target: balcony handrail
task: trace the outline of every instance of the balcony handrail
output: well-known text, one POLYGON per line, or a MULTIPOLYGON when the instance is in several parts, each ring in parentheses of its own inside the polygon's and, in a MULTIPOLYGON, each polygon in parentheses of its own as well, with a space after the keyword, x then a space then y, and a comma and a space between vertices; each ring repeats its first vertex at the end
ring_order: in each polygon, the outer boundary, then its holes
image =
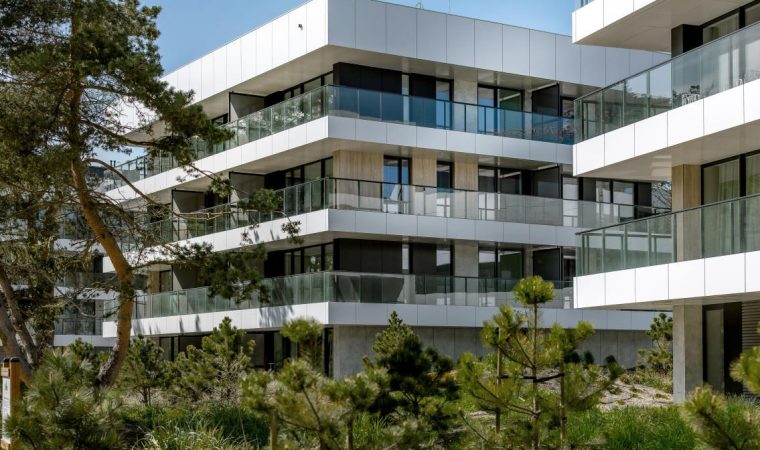
MULTIPOLYGON (((592 96, 608 89, 611 87, 639 76, 646 73, 651 72, 673 62, 687 57, 697 52, 734 36, 735 35, 760 26, 760 22, 758 22, 731 32, 698 47, 689 50, 649 68, 645 69, 619 80, 604 87, 599 88, 581 96, 576 98, 573 102, 578 102, 588 97, 592 96)), ((596 0, 592 0, 588 3, 595 1, 596 0)))
MULTIPOLYGON (((751 43, 760 42, 760 37, 755 36, 760 28, 760 22, 734 31, 660 63, 575 99, 575 140, 576 144, 620 128, 686 105, 694 101, 715 95, 737 86, 760 78, 760 65, 755 60, 750 68, 748 64, 719 66, 716 59, 714 72, 704 72, 704 67, 698 58, 716 48, 720 49, 729 41, 727 52, 733 55, 737 49, 747 49, 751 43), (619 86, 623 86, 618 95, 622 96, 621 100, 612 102, 613 109, 607 110, 604 106, 607 102, 605 97, 611 89, 619 86), (697 84, 690 84, 689 78, 677 79, 681 69, 690 64, 697 64, 695 71, 687 73, 697 79, 697 84), (660 85, 654 85, 663 92, 653 93, 652 77, 660 71, 666 70, 670 68, 667 80, 664 75, 660 85), (646 77, 646 88, 642 86, 640 92, 628 92, 627 85, 640 77, 646 77), (633 104, 632 116, 628 116, 628 95, 638 101, 633 104), (585 105, 597 105, 588 117, 585 105), (746 36, 752 36, 745 42, 739 41, 746 36), (731 45, 732 39, 737 39, 736 46, 731 45), (611 115, 615 109, 620 109, 619 113, 611 115), (729 76, 724 76, 723 71, 727 71, 729 76), (652 104, 652 100, 658 101, 652 104)), ((745 62, 751 60, 742 51, 731 57, 745 62)))
MULTIPOLYGON (((332 177, 324 177, 274 191, 285 203, 292 193, 318 192, 319 197, 315 202, 313 198, 303 200, 297 197, 292 205, 283 204, 283 214, 248 220, 260 223, 310 212, 333 209, 381 211, 390 214, 467 218, 506 222, 549 224, 565 225, 563 218, 576 217, 579 221, 571 226, 584 227, 587 209, 584 204, 593 210, 602 207, 611 209, 597 212, 597 224, 607 217, 621 217, 629 211, 632 216, 639 214, 659 214, 664 208, 537 196, 434 187, 332 177), (558 220, 541 220, 544 216, 528 216, 535 213, 536 208, 562 208, 568 204, 578 209, 561 210, 560 216, 546 216, 558 220), (429 204, 414 198, 415 194, 436 195, 438 200, 452 199, 445 204, 429 204), (371 208, 362 205, 362 198, 371 200, 390 203, 373 204, 371 208), (511 220, 490 215, 498 212, 511 213, 511 220), (393 187, 395 194, 392 198, 386 196, 384 187, 393 187), (356 205, 342 199, 344 195, 349 199, 357 197, 356 205), (409 209, 401 208, 394 210, 392 205, 408 205, 409 209), (373 187, 368 196, 366 186, 373 187), (493 205, 483 204, 484 199, 493 205), (439 208, 444 208, 442 215, 439 208)), ((236 210, 238 202, 229 202, 147 224, 160 232, 172 232, 171 242, 249 226, 251 222, 228 227, 225 221, 218 230, 214 221, 241 214, 258 214, 257 210, 236 210), (189 228, 188 237, 180 238, 173 234, 179 230, 177 226, 194 224, 203 227, 203 223, 215 225, 213 231, 189 228)))
MULTIPOLYGON (((221 126, 231 128, 242 121, 253 119, 256 116, 266 116, 267 112, 277 111, 284 105, 297 103, 305 99, 309 99, 317 95, 318 91, 335 92, 349 91, 355 92, 357 96, 366 93, 375 95, 390 96, 401 98, 408 98, 410 102, 426 102, 445 105, 460 105, 466 109, 474 108, 480 116, 480 111, 493 111, 499 113, 513 114, 525 117, 542 118, 553 121, 566 121, 571 122, 570 118, 511 109, 487 106, 456 101, 407 95, 398 93, 386 92, 329 84, 321 86, 299 95, 241 117, 221 126)), ((122 171, 131 166, 137 166, 139 162, 147 162, 150 156, 144 155, 117 165, 115 169, 122 171)), ((329 115, 333 112, 327 102, 320 105, 319 116, 308 120, 309 121, 329 115)), ((449 111, 448 118, 452 123, 446 129, 453 128, 453 116, 449 111)), ((335 111, 340 112, 340 107, 335 111)), ((480 118, 475 118, 476 123, 480 118)), ((362 111, 354 111, 358 114, 362 111)), ((444 116, 448 115, 444 110, 444 116)))
POLYGON ((724 204, 738 202, 760 197, 760 193, 718 201, 693 207, 691 207, 675 211, 671 211, 658 214, 637 219, 633 219, 615 224, 584 230, 576 233, 576 235, 581 235, 588 234, 607 229, 645 221, 654 220, 669 216, 676 215, 719 205, 724 204))

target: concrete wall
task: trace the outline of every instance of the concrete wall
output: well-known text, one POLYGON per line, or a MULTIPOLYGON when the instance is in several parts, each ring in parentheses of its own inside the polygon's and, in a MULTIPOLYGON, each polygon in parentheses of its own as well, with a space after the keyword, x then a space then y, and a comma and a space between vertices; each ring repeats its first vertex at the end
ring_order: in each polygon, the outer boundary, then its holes
MULTIPOLYGON (((366 356, 373 357, 372 347, 376 334, 384 329, 384 327, 356 326, 335 326, 333 344, 334 366, 334 375, 338 377, 347 376, 362 371, 362 359, 366 356)), ((580 349, 591 352, 597 362, 601 363, 607 355, 613 355, 623 367, 634 367, 638 354, 638 349, 651 346, 651 342, 643 331, 628 331, 598 330, 580 349)), ((436 348, 442 353, 451 357, 456 361, 462 353, 471 352, 478 356, 482 356, 488 353, 480 338, 481 328, 414 327, 414 331, 420 336, 425 344, 436 348)))

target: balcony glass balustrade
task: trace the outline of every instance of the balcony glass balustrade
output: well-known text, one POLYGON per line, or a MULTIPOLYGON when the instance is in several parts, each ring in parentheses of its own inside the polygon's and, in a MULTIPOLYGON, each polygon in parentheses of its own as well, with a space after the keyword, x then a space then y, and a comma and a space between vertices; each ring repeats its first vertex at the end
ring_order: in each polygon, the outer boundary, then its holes
MULTIPOLYGON (((327 302, 432 305, 485 306, 518 305, 512 291, 517 281, 503 279, 401 274, 376 274, 330 271, 325 271, 266 279, 262 282, 269 288, 270 298, 263 303, 255 293, 250 298, 240 302, 212 295, 207 287, 138 296, 134 314, 135 319, 239 310, 273 306, 283 306, 327 302)), ((546 308, 572 308, 572 283, 555 281, 555 299, 546 304, 546 308)))
MULTIPOLYGON (((284 217, 326 209, 373 211, 383 213, 549 225, 583 228, 594 228, 661 213, 666 210, 656 208, 519 195, 492 193, 332 178, 324 178, 276 191, 282 200, 284 217)), ((150 224, 160 242, 170 242, 193 238, 261 223, 283 216, 264 216, 256 211, 244 210, 234 202, 199 211, 186 216, 169 219, 150 224)), ((129 250, 132 243, 123 241, 123 246, 129 250)))
MULTIPOLYGON (((355 118, 441 129, 477 133, 567 144, 574 144, 573 120, 568 118, 441 100, 339 86, 327 85, 243 117, 223 126, 233 132, 232 138, 221 144, 212 145, 199 139, 194 141, 194 149, 199 159, 266 137, 326 116, 334 116, 355 118)), ((154 158, 142 157, 127 162, 116 167, 124 177, 133 182, 178 167, 177 161, 170 157, 160 155, 154 158)), ((102 190, 114 189, 124 184, 122 179, 111 173, 106 173, 102 190)))
POLYGON ((576 140, 580 142, 722 92, 760 78, 760 22, 722 37, 606 88, 599 90, 575 100, 576 140))
POLYGON ((579 276, 679 262, 756 251, 760 250, 760 194, 716 203, 694 208, 650 217, 617 225, 587 231, 578 234, 577 269, 579 276))

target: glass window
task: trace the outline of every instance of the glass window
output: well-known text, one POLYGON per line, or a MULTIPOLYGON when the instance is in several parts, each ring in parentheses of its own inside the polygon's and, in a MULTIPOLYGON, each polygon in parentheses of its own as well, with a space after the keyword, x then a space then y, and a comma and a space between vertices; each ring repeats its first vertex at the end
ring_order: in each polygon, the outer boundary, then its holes
POLYGON ((760 154, 756 154, 745 157, 745 173, 746 195, 760 194, 760 154))
POLYGON ((398 158, 394 158, 386 157, 384 161, 384 175, 383 179, 384 183, 399 184, 400 182, 400 161, 398 158))
POLYGON ((436 275, 448 276, 452 274, 452 251, 450 246, 439 245, 436 250, 436 275))
POLYGON ((511 89, 500 88, 497 90, 498 100, 498 107, 503 109, 507 109, 517 111, 522 111, 523 107, 523 96, 522 91, 511 89))
POLYGON ((562 98, 561 101, 561 111, 562 117, 567 118, 573 119, 575 116, 575 110, 574 99, 562 98))
POLYGON ((323 270, 328 271, 332 271, 334 266, 333 265, 334 258, 333 243, 323 245, 324 251, 323 270))
POLYGON ((321 246, 317 246, 304 249, 304 258, 305 272, 307 273, 318 272, 322 270, 322 250, 321 246))
POLYGON ((499 268, 499 278, 509 280, 520 280, 523 276, 523 262, 522 251, 518 250, 500 249, 498 252, 499 258, 498 262, 499 268))
POLYGON ((533 172, 533 179, 534 195, 542 197, 555 198, 560 198, 560 167, 553 167, 546 169, 540 170, 533 172))
POLYGON ((444 81, 436 80, 436 100, 451 101, 451 81, 444 81))
POLYGON ((329 159, 324 160, 324 177, 328 177, 328 178, 333 176, 333 162, 332 158, 327 158, 329 159))
POLYGON ((506 194, 512 194, 517 195, 521 194, 522 181, 521 172, 510 169, 499 169, 499 178, 498 185, 499 193, 506 194))
POLYGON ((308 92, 321 86, 322 84, 322 77, 318 77, 313 80, 308 81, 304 83, 303 90, 304 92, 308 92))
POLYGON ((725 18, 708 25, 703 28, 703 44, 705 44, 728 34, 739 29, 740 22, 739 21, 739 14, 738 12, 725 18))
POLYGON ((479 250, 479 277, 484 278, 492 278, 496 276, 496 253, 494 248, 488 247, 481 247, 479 250))
POLYGON ((616 204, 627 205, 634 205, 634 182, 613 181, 613 195, 612 202, 616 204))
POLYGON ((410 85, 409 76, 408 74, 402 74, 402 79, 401 77, 402 83, 402 88, 401 86, 402 92, 401 90, 402 95, 409 95, 410 90, 409 85, 410 85))
POLYGON ((745 9, 745 26, 748 26, 757 22, 760 21, 760 4, 755 4, 757 5, 750 6, 745 9))
POLYGON ((317 161, 317 162, 305 165, 303 171, 303 175, 304 181, 310 181, 318 179, 322 177, 322 161, 317 161))
POLYGON ((483 192, 491 193, 496 191, 496 179, 495 175, 496 169, 493 168, 479 167, 478 184, 478 191, 483 192))
POLYGON ((673 94, 671 81, 672 77, 670 64, 666 64, 653 70, 649 73, 649 117, 653 116, 672 109, 672 104, 673 94))
POLYGON ((739 159, 732 160, 708 166, 703 168, 703 204, 707 204, 739 197, 740 193, 739 171, 740 163, 739 159))
POLYGON ((567 176, 563 176, 563 181, 562 198, 570 200, 579 200, 578 178, 567 176))
POLYGON ((173 290, 173 276, 171 270, 159 271, 159 281, 158 292, 168 292, 173 290))
POLYGON ((453 188, 453 172, 452 163, 448 162, 437 162, 437 187, 440 189, 449 189, 453 188))
POLYGON ((324 76, 324 84, 326 85, 330 85, 334 84, 333 79, 333 72, 330 72, 324 76))
POLYGON ((550 281, 557 281, 561 279, 561 252, 560 248, 555 248, 551 249, 539 250, 533 252, 533 273, 540 276, 545 280, 550 281))
POLYGON ((611 202, 610 184, 609 180, 596 180, 595 185, 595 192, 596 190, 595 200, 596 202, 609 203, 611 202))
POLYGON ((495 107, 495 89, 490 87, 486 87, 478 86, 478 105, 482 106, 491 107, 495 107))

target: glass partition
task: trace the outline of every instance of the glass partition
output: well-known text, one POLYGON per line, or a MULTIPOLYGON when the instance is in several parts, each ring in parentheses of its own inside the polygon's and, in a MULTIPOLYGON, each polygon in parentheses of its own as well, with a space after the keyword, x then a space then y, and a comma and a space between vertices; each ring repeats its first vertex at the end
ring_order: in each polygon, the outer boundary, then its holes
MULTIPOLYGON (((373 211, 382 213, 497 221, 586 228, 594 228, 661 213, 667 210, 655 208, 554 198, 472 191, 411 185, 398 183, 387 183, 331 178, 323 178, 275 191, 281 201, 282 214, 263 214, 257 211, 242 208, 236 203, 225 204, 157 222, 148 225, 158 242, 169 242, 189 239, 324 209, 339 209, 373 211)), ((121 246, 129 251, 134 243, 123 242, 121 246)))
MULTIPOLYGON (((518 280, 495 278, 457 277, 433 275, 379 274, 330 271, 295 275, 262 280, 263 285, 269 289, 269 297, 263 300, 257 293, 239 303, 214 294, 206 287, 137 296, 134 319, 205 313, 266 307, 273 307, 324 302, 379 303, 427 305, 449 305, 491 307, 507 304, 517 306, 517 302, 512 291, 518 280)), ((554 280, 555 298, 544 306, 548 308, 572 308, 572 283, 554 280)))
POLYGON ((591 230, 579 233, 577 241, 578 269, 579 276, 734 254, 760 250, 760 201, 760 195, 755 195, 714 203, 699 207, 591 230))
MULTIPOLYGON (((227 141, 213 145, 196 138, 192 144, 197 160, 271 135, 328 115, 381 121, 425 127, 542 141, 572 145, 574 141, 573 119, 488 106, 460 103, 442 99, 426 98, 340 86, 327 85, 240 118, 223 126, 233 134, 227 141)), ((159 155, 151 157, 146 156, 129 161, 116 167, 127 180, 133 182, 181 166, 176 159, 159 155)), ((119 176, 108 172, 101 188, 107 190, 125 185, 119 176)))
POLYGON ((589 139, 672 109, 683 106, 760 78, 760 22, 726 35, 722 32, 715 34, 715 39, 698 48, 682 54, 668 61, 606 88, 577 99, 575 103, 577 142, 589 139))

